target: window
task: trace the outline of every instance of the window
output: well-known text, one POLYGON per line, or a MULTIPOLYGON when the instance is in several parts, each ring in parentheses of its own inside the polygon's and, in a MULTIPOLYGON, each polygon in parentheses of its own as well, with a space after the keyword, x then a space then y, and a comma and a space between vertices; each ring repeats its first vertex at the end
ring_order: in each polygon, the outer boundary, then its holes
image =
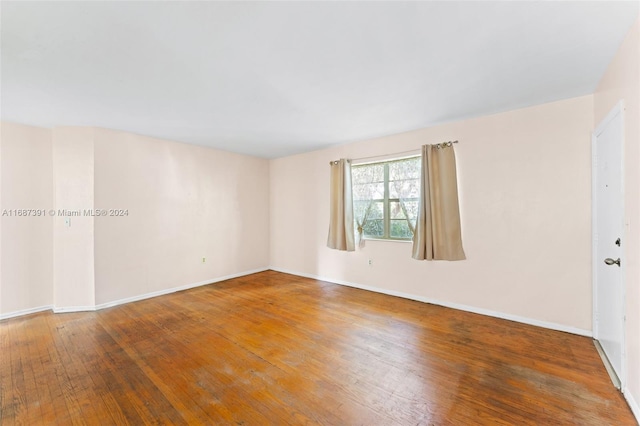
POLYGON ((361 238, 404 240, 412 239, 418 212, 420 177, 420 157, 409 158, 352 166, 352 182, 354 206, 354 223, 356 235, 360 234, 361 238))

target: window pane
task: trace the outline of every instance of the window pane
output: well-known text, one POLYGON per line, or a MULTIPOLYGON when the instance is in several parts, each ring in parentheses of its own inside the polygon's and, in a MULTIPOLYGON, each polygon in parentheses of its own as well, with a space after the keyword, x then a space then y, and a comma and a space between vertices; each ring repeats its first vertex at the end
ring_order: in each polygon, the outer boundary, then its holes
POLYGON ((372 203, 370 211, 369 210, 368 220, 380 219, 384 219, 384 215, 383 202, 381 201, 377 201, 372 203))
POLYGON ((390 201, 390 218, 393 219, 406 219, 405 215, 402 209, 402 205, 397 201, 390 201))
POLYGON ((353 192, 353 199, 356 200, 384 199, 384 182, 379 183, 359 184, 352 184, 353 192))
POLYGON ((420 164, 419 157, 414 157, 389 163, 389 184, 390 198, 416 198, 419 196, 420 174, 420 164))
POLYGON ((375 164, 372 164, 360 166, 352 166, 352 184, 364 184, 374 182, 384 182, 384 164, 379 163, 375 164))
POLYGON ((371 184, 352 184, 353 192, 353 200, 371 200, 371 184))
POLYGON ((357 220, 354 221, 354 223, 364 217, 366 210, 369 206, 370 202, 369 200, 360 201, 354 200, 354 216, 357 220))
POLYGON ((404 200, 404 207, 406 211, 409 220, 411 224, 414 228, 415 229, 416 222, 418 214, 419 201, 417 200, 404 200))
POLYGON ((405 179, 403 180, 397 180, 389 182, 390 198, 419 198, 419 191, 420 183, 419 179, 405 179))
POLYGON ((384 197, 384 184, 385 183, 381 182, 379 183, 375 183, 371 185, 371 198, 374 199, 383 199, 384 197))
POLYGON ((418 214, 418 210, 419 200, 403 200, 401 201, 390 201, 390 209, 391 219, 408 219, 415 223, 418 214))
POLYGON ((405 200, 403 201, 404 205, 404 208, 406 211, 409 220, 410 219, 414 223, 417 217, 418 213, 419 200, 405 200))
POLYGON ((420 181, 420 157, 416 157, 400 160, 383 162, 352 167, 352 176, 354 207, 354 215, 357 222, 362 222, 366 214, 367 220, 363 227, 363 234, 368 237, 383 238, 409 239, 412 237, 411 226, 416 222, 420 181), (386 190, 388 197, 388 207, 384 202, 386 190), (385 169, 388 169, 388 179, 385 183, 385 169), (389 217, 385 217, 385 212, 389 212, 389 217))
POLYGON ((389 163, 389 180, 418 179, 420 176, 420 157, 414 157, 389 163))
POLYGON ((381 219, 374 220, 368 220, 363 228, 364 234, 365 236, 374 237, 382 237, 384 229, 384 221, 381 219))
POLYGON ((390 237, 393 238, 406 238, 404 239, 411 238, 413 236, 406 220, 391 219, 390 224, 391 227, 390 232, 390 237))

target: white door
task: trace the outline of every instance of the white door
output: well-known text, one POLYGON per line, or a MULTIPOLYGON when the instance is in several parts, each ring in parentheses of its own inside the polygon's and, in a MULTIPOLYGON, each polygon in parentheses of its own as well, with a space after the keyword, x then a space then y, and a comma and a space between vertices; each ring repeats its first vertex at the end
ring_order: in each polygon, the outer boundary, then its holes
POLYGON ((593 133, 593 200, 594 228, 593 232, 594 294, 593 306, 594 312, 594 337, 599 343, 610 365, 619 381, 617 385, 624 389, 624 324, 625 320, 624 283, 625 260, 623 256, 625 242, 623 236, 624 225, 623 184, 623 148, 624 124, 623 103, 619 102, 593 133))

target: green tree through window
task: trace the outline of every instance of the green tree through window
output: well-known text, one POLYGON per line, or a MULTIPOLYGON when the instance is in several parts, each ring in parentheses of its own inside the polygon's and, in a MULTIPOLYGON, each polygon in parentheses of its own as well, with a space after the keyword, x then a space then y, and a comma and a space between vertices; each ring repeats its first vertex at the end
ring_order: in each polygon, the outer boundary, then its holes
POLYGON ((412 238, 418 211, 420 176, 420 157, 411 157, 403 159, 352 166, 352 178, 354 209, 354 222, 356 235, 360 234, 361 238, 408 240, 412 238))

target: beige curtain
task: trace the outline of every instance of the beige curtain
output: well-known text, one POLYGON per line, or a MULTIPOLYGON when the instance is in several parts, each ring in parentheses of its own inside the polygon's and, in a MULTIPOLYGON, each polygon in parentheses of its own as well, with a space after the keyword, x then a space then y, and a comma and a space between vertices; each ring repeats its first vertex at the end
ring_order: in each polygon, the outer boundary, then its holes
POLYGON ((413 241, 413 258, 419 260, 462 260, 466 258, 462 246, 455 157, 454 149, 451 144, 440 144, 436 145, 426 145, 422 147, 421 181, 419 211, 413 241))
POLYGON ((350 160, 341 159, 337 161, 330 162, 330 224, 327 245, 330 248, 346 251, 355 251, 352 189, 350 160))

